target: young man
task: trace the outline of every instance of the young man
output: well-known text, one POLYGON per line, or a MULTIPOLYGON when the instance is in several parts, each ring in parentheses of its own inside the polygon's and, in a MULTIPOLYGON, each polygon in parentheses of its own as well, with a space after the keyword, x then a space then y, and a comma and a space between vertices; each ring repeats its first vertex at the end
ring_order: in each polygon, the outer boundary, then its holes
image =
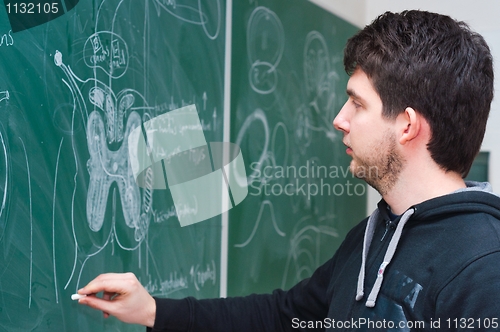
POLYGON ((397 14, 386 13, 349 40, 345 51, 344 64, 350 76, 347 86, 348 100, 334 121, 334 127, 344 133, 343 140, 352 159, 350 167, 353 174, 360 167, 375 169, 365 180, 383 196, 375 213, 351 230, 333 258, 317 269, 313 275, 287 291, 277 290, 270 294, 236 298, 201 300, 190 298, 179 300, 152 298, 132 274, 106 274, 98 277, 81 290, 79 294, 94 294, 104 290, 104 299, 89 296, 79 301, 122 320, 151 327, 153 331, 262 331, 323 330, 432 330, 438 328, 453 330, 465 329, 498 330, 500 325, 500 197, 492 194, 488 184, 466 184, 463 179, 468 172, 482 142, 493 93, 493 71, 490 51, 482 37, 470 31, 467 26, 446 16, 420 11, 410 11, 397 14))

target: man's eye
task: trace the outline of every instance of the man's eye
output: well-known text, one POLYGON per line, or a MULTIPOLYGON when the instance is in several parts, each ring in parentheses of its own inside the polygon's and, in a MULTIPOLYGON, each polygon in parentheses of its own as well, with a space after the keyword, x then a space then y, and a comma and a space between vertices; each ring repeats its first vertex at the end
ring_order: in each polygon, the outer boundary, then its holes
POLYGON ((362 106, 354 100, 352 102, 355 108, 359 108, 362 106))

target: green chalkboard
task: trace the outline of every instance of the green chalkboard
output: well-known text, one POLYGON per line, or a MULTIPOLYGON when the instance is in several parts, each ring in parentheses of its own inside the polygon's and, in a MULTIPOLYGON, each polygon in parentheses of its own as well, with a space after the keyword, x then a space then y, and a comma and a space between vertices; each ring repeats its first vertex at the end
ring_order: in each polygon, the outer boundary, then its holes
POLYGON ((349 158, 341 141, 343 135, 333 129, 332 121, 346 99, 345 89, 348 78, 343 69, 343 49, 348 38, 358 31, 355 27, 307 1, 295 0, 264 0, 260 1, 235 1, 233 13, 231 120, 231 140, 240 146, 245 160, 249 186, 249 194, 243 203, 230 211, 229 242, 228 295, 233 296, 271 291, 276 288, 289 288, 302 279, 310 276, 316 267, 331 257, 349 229, 366 215, 366 187, 348 172, 349 158))
MULTIPOLYGON (((169 191, 138 187, 131 175, 127 154, 127 137, 131 130, 150 119, 188 104, 196 104, 207 142, 222 141, 224 86, 225 19, 225 0, 197 1, 89 0, 81 1, 52 1, 59 11, 57 15, 37 12, 41 7, 34 6, 35 14, 21 13, 20 1, 5 1, 0 8, 0 331, 143 331, 144 327, 123 325, 114 318, 104 319, 101 313, 71 301, 70 295, 100 273, 133 271, 152 294, 179 298, 184 296, 215 297, 219 296, 221 225, 221 216, 188 227, 180 228, 169 191)), ((189 207, 176 213, 189 213, 189 207)))
POLYGON ((100 273, 133 271, 152 295, 171 297, 219 297, 225 266, 220 257, 228 256, 227 295, 239 295, 289 287, 312 273, 313 269, 332 255, 349 228, 365 215, 365 186, 350 175, 340 135, 330 125, 345 99, 346 76, 342 68, 342 51, 346 41, 357 29, 305 0, 232 1, 231 94, 225 96, 226 0, 145 1, 141 0, 77 0, 35 1, 32 8, 21 5, 22 1, 4 1, 0 14, 0 331, 143 331, 143 327, 126 325, 70 300, 70 295, 100 273), (233 173, 229 180, 248 183, 248 196, 229 212, 229 241, 226 253, 221 216, 181 228, 178 215, 190 213, 198 207, 186 205, 176 211, 170 190, 149 187, 147 172, 140 187, 135 181, 128 156, 128 137, 135 129, 168 112, 194 103, 207 142, 221 142, 225 129, 230 129, 230 141, 240 146, 246 169, 246 178, 233 173), (230 120, 224 118, 224 100, 231 100, 230 120))

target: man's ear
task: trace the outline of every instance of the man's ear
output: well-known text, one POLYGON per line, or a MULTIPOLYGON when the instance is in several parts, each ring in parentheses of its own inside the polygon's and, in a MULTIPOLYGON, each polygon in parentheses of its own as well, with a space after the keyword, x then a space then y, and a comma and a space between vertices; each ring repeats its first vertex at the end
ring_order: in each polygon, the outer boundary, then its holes
POLYGON ((396 120, 397 127, 399 138, 399 142, 403 145, 410 141, 414 139, 419 135, 421 128, 423 119, 421 114, 416 111, 411 107, 407 107, 403 113, 399 114, 396 120))

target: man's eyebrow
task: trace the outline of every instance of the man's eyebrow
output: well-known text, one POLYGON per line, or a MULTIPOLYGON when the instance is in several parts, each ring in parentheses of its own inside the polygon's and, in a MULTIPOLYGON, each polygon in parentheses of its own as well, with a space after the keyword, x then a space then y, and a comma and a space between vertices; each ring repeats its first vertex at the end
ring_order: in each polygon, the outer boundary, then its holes
POLYGON ((359 101, 363 103, 366 101, 353 90, 349 88, 346 89, 346 94, 350 97, 359 101))

